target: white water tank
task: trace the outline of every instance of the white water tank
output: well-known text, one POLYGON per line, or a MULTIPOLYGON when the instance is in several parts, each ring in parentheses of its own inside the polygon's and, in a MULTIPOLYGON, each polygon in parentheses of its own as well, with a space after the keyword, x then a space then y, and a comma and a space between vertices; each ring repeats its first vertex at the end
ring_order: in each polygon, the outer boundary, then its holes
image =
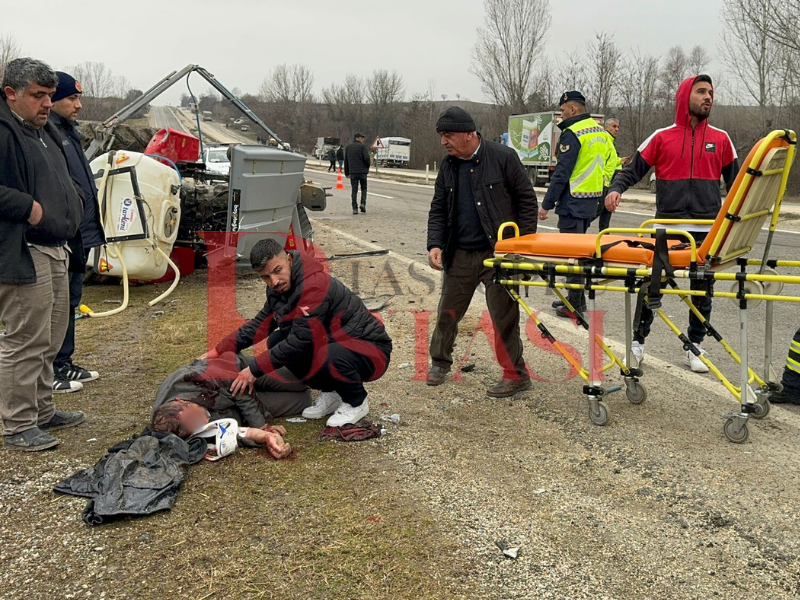
POLYGON ((109 154, 102 155, 93 160, 90 165, 98 188, 99 208, 104 231, 107 241, 107 252, 102 246, 94 252, 93 267, 100 274, 122 277, 122 266, 115 249, 116 244, 126 265, 129 278, 144 281, 158 279, 165 275, 168 265, 166 258, 155 249, 160 248, 168 257, 177 237, 180 218, 180 176, 174 168, 166 165, 151 157, 137 152, 115 151, 109 166, 109 154), (103 173, 108 171, 103 190, 103 173))

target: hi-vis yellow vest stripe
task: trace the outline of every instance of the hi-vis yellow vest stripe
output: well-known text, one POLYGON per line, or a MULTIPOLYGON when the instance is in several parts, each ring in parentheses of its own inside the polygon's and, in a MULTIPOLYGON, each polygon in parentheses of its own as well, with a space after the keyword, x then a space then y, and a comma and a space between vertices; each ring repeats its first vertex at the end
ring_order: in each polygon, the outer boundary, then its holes
POLYGON ((605 163, 608 152, 608 136, 603 128, 592 118, 587 118, 567 128, 576 135, 580 144, 580 148, 577 161, 570 178, 570 195, 576 198, 596 198, 601 197, 603 192, 605 163))

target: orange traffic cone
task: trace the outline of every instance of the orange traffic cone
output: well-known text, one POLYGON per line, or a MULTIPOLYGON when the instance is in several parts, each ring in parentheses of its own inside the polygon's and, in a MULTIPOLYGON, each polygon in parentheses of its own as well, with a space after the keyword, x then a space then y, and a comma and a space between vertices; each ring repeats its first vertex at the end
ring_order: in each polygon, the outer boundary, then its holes
POLYGON ((337 169, 337 182, 335 188, 336 190, 341 189, 341 190, 345 189, 344 183, 343 182, 343 178, 342 174, 341 169, 337 169))

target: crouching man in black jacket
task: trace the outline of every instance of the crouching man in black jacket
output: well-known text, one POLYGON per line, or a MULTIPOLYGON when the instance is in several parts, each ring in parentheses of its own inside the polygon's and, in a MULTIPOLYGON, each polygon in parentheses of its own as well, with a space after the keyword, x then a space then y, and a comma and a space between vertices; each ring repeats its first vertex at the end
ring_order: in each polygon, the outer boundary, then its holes
POLYGON ((476 287, 481 283, 485 285, 487 306, 493 323, 495 352, 503 370, 502 380, 489 388, 486 393, 492 397, 508 397, 531 386, 524 361, 519 322, 519 307, 502 286, 492 281, 493 269, 484 266, 483 261, 492 256, 500 225, 506 222, 516 222, 522 235, 536 233, 538 204, 534 191, 515 150, 484 139, 477 133, 475 124, 468 112, 458 107, 449 107, 438 119, 436 129, 449 155, 443 161, 437 178, 429 215, 427 248, 431 267, 444 272, 437 322, 430 344, 431 366, 427 380, 428 385, 442 385, 453 363, 452 354, 458 324, 467 311, 476 287))
POLYGON ((318 261, 294 251, 287 253, 275 240, 265 239, 256 243, 249 257, 253 268, 267 285, 267 301, 258 315, 221 341, 216 347, 200 358, 216 358, 225 352, 238 352, 267 338, 267 352, 256 356, 256 364, 241 371, 229 390, 233 395, 252 391, 256 379, 266 373, 280 380, 279 368, 286 367, 296 377, 320 393, 314 405, 303 411, 303 417, 317 419, 333 413, 326 425, 336 427, 360 421, 369 413, 369 407, 364 382, 377 380, 387 371, 393 345, 381 322, 369 312, 359 297, 338 280, 326 273, 318 261))

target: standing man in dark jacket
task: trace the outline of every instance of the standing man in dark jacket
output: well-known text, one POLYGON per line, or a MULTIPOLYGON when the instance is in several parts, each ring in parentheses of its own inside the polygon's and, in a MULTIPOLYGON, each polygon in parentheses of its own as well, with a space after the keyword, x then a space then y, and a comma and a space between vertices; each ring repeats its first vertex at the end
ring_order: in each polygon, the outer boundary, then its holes
POLYGON ((326 156, 330 163, 327 172, 331 172, 336 170, 336 149, 330 148, 327 153, 326 156))
POLYGON ((64 338, 69 318, 68 252, 67 240, 75 235, 82 217, 82 202, 69 174, 59 134, 47 120, 52 105, 51 98, 59 81, 52 69, 42 61, 21 57, 7 64, 0 92, 0 318, 6 329, 0 345, 0 417, 3 423, 3 446, 14 450, 35 451, 54 447, 60 442, 48 432, 82 423, 84 413, 56 411, 52 398, 53 361, 64 338))
MULTIPOLYGON (((676 91, 676 114, 674 124, 655 132, 641 144, 630 163, 615 177, 605 201, 606 207, 613 212, 619 206, 622 194, 654 167, 657 181, 656 200, 656 218, 675 219, 715 219, 721 207, 720 176, 730 190, 739 170, 737 154, 727 133, 710 125, 708 121, 714 98, 713 82, 707 74, 685 79, 676 91)), ((700 345, 705 336, 705 329, 699 319, 690 310, 688 336, 694 347, 685 352, 685 363, 693 372, 704 373, 710 370, 698 357, 704 352, 700 345)), ((644 343, 653 320, 653 311, 643 304, 636 308, 641 311, 639 325, 635 330, 632 351, 639 364, 644 361, 644 343)), ((710 226, 687 223, 677 228, 689 231, 699 246, 710 230, 710 226)), ((693 295, 691 300, 706 320, 710 317, 712 306, 711 297, 693 295)), ((692 279, 690 289, 704 289, 705 282, 692 279)))
POLYGON ((492 281, 493 269, 484 266, 483 261, 492 256, 500 224, 512 221, 518 224, 522 235, 535 233, 537 226, 537 200, 532 186, 514 149, 484 139, 477 133, 475 123, 468 112, 458 107, 450 107, 442 113, 437 122, 436 129, 449 155, 443 161, 437 178, 428 221, 428 240, 429 262, 433 269, 444 271, 436 325, 430 344, 431 365, 427 380, 428 385, 442 385, 453 363, 452 352, 459 322, 466 313, 476 288, 481 283, 485 285, 487 306, 493 322, 495 352, 504 372, 500 382, 488 388, 487 394, 492 397, 507 397, 530 387, 530 379, 524 362, 519 323, 519 307, 502 286, 492 281))
MULTIPOLYGON (((585 97, 578 91, 564 92, 560 99, 561 121, 558 125, 562 132, 558 142, 558 161, 545 197, 539 210, 539 220, 548 219, 548 211, 554 208, 558 218, 558 229, 560 233, 577 234, 585 233, 597 212, 597 206, 603 195, 606 162, 616 155, 611 138, 587 111, 585 97)), ((584 312, 586 308, 584 292, 579 289, 569 289, 567 296, 570 304, 579 312, 584 312)), ((575 314, 558 301, 553 303, 557 316, 575 318, 575 314)), ((582 276, 570 275, 565 278, 568 284, 582 284, 582 276)))
POLYGON ((336 158, 338 165, 339 170, 343 170, 344 162, 344 155, 345 157, 344 149, 340 144, 338 148, 336 151, 336 158))
MULTIPOLYGON (((81 138, 76 126, 81 106, 82 85, 67 73, 55 72, 60 81, 52 98, 53 105, 49 119, 61 135, 63 148, 71 177, 82 193, 84 201, 84 213, 78 232, 68 243, 70 248, 69 277, 70 316, 80 304, 85 267, 90 250, 103 244, 104 238, 98 207, 97 190, 89 164, 82 150, 81 138)), ((75 319, 70 317, 65 338, 54 362, 54 377, 53 392, 68 392, 81 390, 84 383, 98 379, 98 371, 91 371, 73 363, 72 358, 75 348, 75 319)))
POLYGON ((321 264, 310 256, 293 251, 288 253, 273 239, 265 239, 255 243, 250 256, 251 265, 267 285, 267 301, 256 317, 225 338, 200 359, 215 359, 227 352, 238 352, 267 339, 268 351, 256 357, 256 364, 243 369, 229 390, 235 395, 252 391, 255 380, 266 373, 280 380, 277 370, 286 366, 296 378, 321 391, 314 405, 303 411, 303 417, 317 419, 333 412, 326 425, 338 427, 350 423, 356 423, 368 415, 369 409, 364 383, 380 378, 387 370, 393 345, 381 322, 367 310, 360 298, 339 281, 326 273, 321 264))
POLYGON ((357 199, 359 182, 361 187, 361 200, 360 209, 362 213, 366 213, 367 179, 369 168, 371 163, 369 153, 364 143, 365 136, 360 133, 356 133, 353 142, 349 144, 345 150, 344 165, 344 174, 351 179, 351 197, 353 214, 358 214, 358 208, 357 199))

